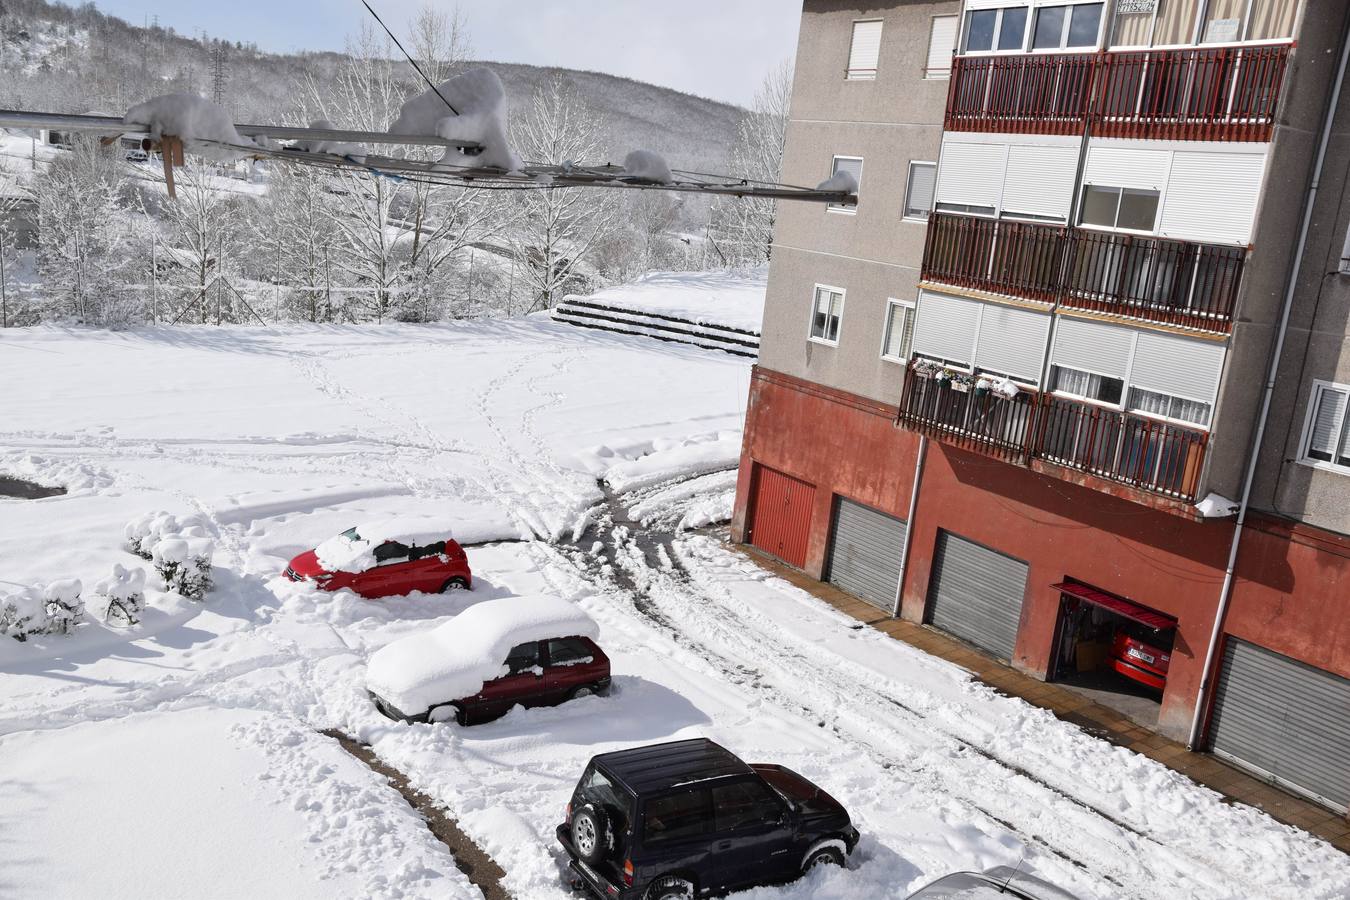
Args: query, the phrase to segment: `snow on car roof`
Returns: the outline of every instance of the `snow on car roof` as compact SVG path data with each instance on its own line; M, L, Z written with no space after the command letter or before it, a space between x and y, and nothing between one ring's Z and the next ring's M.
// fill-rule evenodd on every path
M504 663L510 649L519 644L551 638L577 636L597 638L598 625L574 603L556 597L539 595L490 600L472 606L449 621L427 631L395 641L372 654L367 671L367 688L407 715L418 715L434 705L476 695L486 682L505 673Z
M327 571L363 572L375 564L374 549L389 540L412 546L423 546L451 539L453 535L452 522L448 519L432 516L402 516L395 518L371 521L356 526L349 531L355 533L355 540L347 532L324 541L314 549L318 562Z

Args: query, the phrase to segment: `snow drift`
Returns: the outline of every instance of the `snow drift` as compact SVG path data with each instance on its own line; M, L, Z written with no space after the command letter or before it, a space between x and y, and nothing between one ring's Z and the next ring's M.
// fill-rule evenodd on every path
M506 673L505 660L511 648L522 643L557 637L583 636L594 639L598 636L598 625L575 604L554 596L507 597L479 603L434 629L396 641L378 650L370 659L367 672L367 688L407 715L418 715L438 704L478 694L486 682Z
M479 144L482 148L481 153L467 153L456 147L449 147L439 162L444 165L498 168L509 171L521 169L522 162L512 149L507 138L508 107L504 87L495 72L483 67L474 67L413 98L403 104L399 116L389 128L389 133L405 135L437 135L452 141Z

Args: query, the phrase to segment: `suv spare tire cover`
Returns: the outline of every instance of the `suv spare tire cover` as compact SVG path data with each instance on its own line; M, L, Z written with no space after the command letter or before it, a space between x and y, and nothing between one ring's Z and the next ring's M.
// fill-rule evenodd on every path
M573 846L582 860L590 864L599 863L604 857L608 848L607 831L607 821L602 809L595 805L589 803L584 805L574 813L570 829Z

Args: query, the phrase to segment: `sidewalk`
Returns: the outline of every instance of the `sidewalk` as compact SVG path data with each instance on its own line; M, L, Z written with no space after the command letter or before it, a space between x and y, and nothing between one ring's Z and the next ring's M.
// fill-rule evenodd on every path
M960 641L928 627L890 617L865 602L826 583L819 582L749 546L728 544L758 565L865 624L933 655L957 664L1000 691L1046 709L1094 735L1158 761L1225 796L1226 800L1255 806L1280 821L1312 833L1350 854L1350 820L1266 783L1210 754L1189 752L1185 746L1139 726L1116 711L1062 687L1029 676L988 657Z

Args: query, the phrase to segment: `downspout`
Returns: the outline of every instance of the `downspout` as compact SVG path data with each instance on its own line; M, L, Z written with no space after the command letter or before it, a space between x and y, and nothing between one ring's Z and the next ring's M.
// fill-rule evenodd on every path
M900 618L903 592L912 537L914 519L918 502L928 444L928 436L921 435L916 457L915 470L907 516L904 538L902 544L899 571L892 615L893 618Z
M1209 699L1214 667L1214 659L1221 637L1223 624L1233 591L1236 563L1281 358L1312 215L1350 53L1350 33L1347 29L1348 19L1342 30L1342 51L1337 74L1325 117L1307 194L1297 242L1287 282L1276 339L1268 369L1259 417L1250 448L1237 519L1232 538L1217 610L1207 650L1187 745L1193 751L1197 746Z

